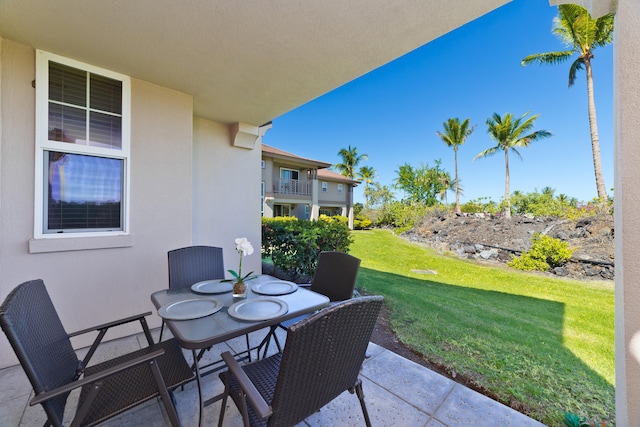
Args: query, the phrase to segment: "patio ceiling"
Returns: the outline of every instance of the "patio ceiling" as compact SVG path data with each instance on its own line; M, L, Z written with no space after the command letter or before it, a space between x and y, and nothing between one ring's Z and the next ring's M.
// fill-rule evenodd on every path
M64 0L1 0L0 5L0 36L31 46L112 70L193 95L195 115L224 123L239 122L260 125L374 69L500 6L510 0L325 0L319 1L267 0L192 0L185 2L170 0L121 0L99 1Z

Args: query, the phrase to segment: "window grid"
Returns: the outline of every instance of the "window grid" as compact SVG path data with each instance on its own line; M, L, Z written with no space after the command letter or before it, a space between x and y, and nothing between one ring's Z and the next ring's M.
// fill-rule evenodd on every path
M129 198L128 186L130 166L129 162L130 82L128 77L42 51L37 51L36 76L36 178L34 238L98 236L128 234Z

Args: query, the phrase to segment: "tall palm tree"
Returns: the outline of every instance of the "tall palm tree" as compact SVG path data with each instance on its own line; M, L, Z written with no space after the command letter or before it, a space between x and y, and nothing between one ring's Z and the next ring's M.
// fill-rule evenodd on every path
M372 183L377 174L374 168L369 166L363 166L359 169L358 174L359 178L364 181L365 186L365 190L364 192L366 201L366 205L369 206L369 196L368 198L369 190L368 192L369 187Z
M352 148L349 144L347 149L344 148L339 151L338 155L342 158L342 163L335 164L335 166L341 174L355 180L356 174L356 167L360 162L368 159L368 156L365 154L358 155L356 146Z
M497 145L483 151L474 157L474 161L479 158L493 155L500 150L504 151L505 157L505 167L506 171L505 182L505 215L507 219L511 217L510 193L509 186L509 151L513 151L518 157L522 158L517 148L524 148L529 146L532 142L545 138L550 137L551 133L545 130L536 131L529 133L533 127L538 115L533 115L527 118L525 117L530 113L528 112L515 120L511 113L506 113L502 118L498 113L494 113L486 122L490 136L493 140L497 142Z
M594 57L593 50L597 47L604 47L613 41L614 15L608 14L597 19L593 19L586 8L572 4L564 4L558 6L559 15L554 18L552 32L570 49L563 51L550 52L530 55L524 58L521 63L525 65L535 62L552 65L564 62L575 54L579 55L570 67L568 87L574 86L577 71L584 68L586 72L588 103L588 112L595 177L598 196L602 202L607 199L607 195L602 171L593 84L592 67L591 62Z
M454 178L456 204L455 209L456 213L460 213L459 190L459 182L457 160L457 153L459 145L461 145L465 142L467 137L474 131L474 127L470 127L469 118L465 119L461 124L459 118L450 118L445 122L443 123L444 133L438 132L438 134L444 143L448 146L453 148L454 152L454 170L455 180Z

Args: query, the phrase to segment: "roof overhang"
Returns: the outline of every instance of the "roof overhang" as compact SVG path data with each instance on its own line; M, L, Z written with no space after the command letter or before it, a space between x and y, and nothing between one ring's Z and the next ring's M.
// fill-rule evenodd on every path
M442 35L504 4L510 0L349 0L298 1L222 0L134 0L87 1L79 0L1 0L0 5L0 37L98 66L193 95L195 116L228 124L237 122L258 126L279 116L421 46Z
M549 0L551 5L570 4L577 4L582 6L589 10L592 17L597 18L605 15L609 13L615 13L617 6L618 0Z

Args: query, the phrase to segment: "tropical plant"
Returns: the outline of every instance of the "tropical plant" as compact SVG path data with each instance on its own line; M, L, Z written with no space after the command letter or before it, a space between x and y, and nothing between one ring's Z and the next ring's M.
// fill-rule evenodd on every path
M329 217L325 215L320 215L317 221L313 221L291 217L262 218L262 253L264 257L271 259L273 265L289 276L291 280L296 280L300 277L312 275L317 264L318 254L322 251L335 251L348 252L352 241L351 232L348 226L348 218L339 216Z
M587 9L581 6L573 4L558 5L558 16L553 19L552 31L569 50L558 51L529 55L522 60L522 65L526 65L534 62L552 65L563 63L575 54L579 55L570 67L568 86L573 86L578 70L585 69L586 75L588 102L588 112L595 177L598 197L603 202L607 199L607 195L602 170L593 83L592 68L593 51L597 47L604 47L613 41L614 15L608 14L596 19L592 18Z
M362 166L358 172L358 177L363 181L365 186L364 193L365 197L366 205L369 206L369 200L368 196L369 192L367 191L372 183L377 174L374 168L369 166Z
M546 271L564 265L571 257L573 250L569 248L567 243L559 239L538 233L534 233L531 250L523 252L519 257L514 257L506 264L514 268L527 271L533 270Z
M503 118L498 113L494 113L491 118L487 119L488 132L493 140L497 142L497 145L483 151L474 157L474 161L479 158L490 156L494 154L500 150L504 151L505 157L505 214L506 218L511 218L511 210L509 186L509 151L513 151L518 157L523 158L516 148L527 148L532 142L545 138L550 137L551 133L545 130L534 131L530 133L538 116L539 115L533 115L527 118L528 112L515 120L511 113L506 113Z
M445 122L443 123L444 133L438 131L438 134L444 143L448 146L453 148L454 154L454 180L456 201L455 210L458 214L460 212L459 191L459 181L457 159L457 155L458 147L464 143L469 135L473 132L475 127L471 127L468 117L461 124L459 118L450 118Z
M339 173L352 179L356 179L356 168L360 162L368 159L368 156L365 154L358 154L356 146L352 148L349 144L347 149L343 148L339 151L338 155L342 158L342 162L335 165Z
M435 160L435 166L431 167L427 164L421 166L416 168L407 163L399 167L396 172L398 176L395 180L395 186L406 193L409 201L423 203L427 206L431 206L438 203L438 197L443 189L450 188L442 182L446 181L451 182L450 176L446 179L447 172L440 168L441 160Z
M384 205L391 202L394 197L393 193L389 187L385 185L382 185L377 182L373 182L370 186L364 190L366 200L368 201L370 207L375 206L379 206Z
M239 267L237 272L233 270L227 270L234 278L236 283L241 284L258 276L252 276L253 271L243 275L242 270L242 262L244 257L252 254L254 251L252 244L248 241L246 237L235 238L236 250L240 256Z

